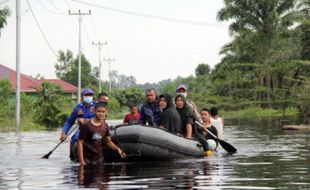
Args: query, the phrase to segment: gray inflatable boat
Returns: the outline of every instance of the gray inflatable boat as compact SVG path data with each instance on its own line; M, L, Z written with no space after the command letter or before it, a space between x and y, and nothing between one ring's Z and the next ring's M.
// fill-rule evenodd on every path
M104 149L105 162L142 161L164 161L177 159L194 158L204 158L204 153L203 148L199 142L195 140L182 137L159 128L141 125L124 125L111 128L110 132L113 142L121 148L127 154L127 158L121 159L117 153L107 148Z

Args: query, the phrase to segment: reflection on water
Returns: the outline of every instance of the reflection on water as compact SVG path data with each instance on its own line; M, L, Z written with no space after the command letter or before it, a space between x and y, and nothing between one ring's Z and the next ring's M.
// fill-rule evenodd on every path
M264 123L256 124L241 124L237 125L231 124L225 127L225 140L238 148L238 153L233 156L228 156L222 148L212 157L201 159L179 160L168 162L123 163L88 166L81 167L79 164L71 162L68 158L68 141L62 145L47 159L40 158L50 151L58 142L59 131L28 132L18 133L0 133L0 189L74 189L78 188L109 189L222 189L310 189L310 158L309 131L298 132L284 131L275 126L269 126Z

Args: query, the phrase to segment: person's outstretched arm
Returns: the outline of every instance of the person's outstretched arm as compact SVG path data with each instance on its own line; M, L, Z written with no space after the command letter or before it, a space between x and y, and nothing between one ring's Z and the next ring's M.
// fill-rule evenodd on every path
M118 152L121 157L124 158L126 157L126 155L120 148L115 145L111 139L111 138L110 136L106 136L106 138L107 146L113 150Z

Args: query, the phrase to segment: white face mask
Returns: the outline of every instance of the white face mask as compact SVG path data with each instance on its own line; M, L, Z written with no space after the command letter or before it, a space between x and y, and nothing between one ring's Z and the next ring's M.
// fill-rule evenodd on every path
M180 94L184 96L186 99L187 97L187 93L185 92L180 92L179 94L178 92L178 96Z
M88 103L88 104L92 102L93 101L93 97L91 96L83 96L83 102Z

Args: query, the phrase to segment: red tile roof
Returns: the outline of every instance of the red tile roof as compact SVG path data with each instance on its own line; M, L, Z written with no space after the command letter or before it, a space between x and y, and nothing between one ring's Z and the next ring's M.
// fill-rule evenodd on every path
M70 84L60 79L47 79L37 80L30 77L24 74L22 74L20 75L21 81L21 92L30 92L34 93L36 92L35 87L39 85L44 81L47 81L53 84L59 84L62 88L65 93L70 93L77 92L77 87ZM13 90L14 91L15 91L16 85L16 72L12 69L0 64L0 80L4 79L8 79L11 83Z

